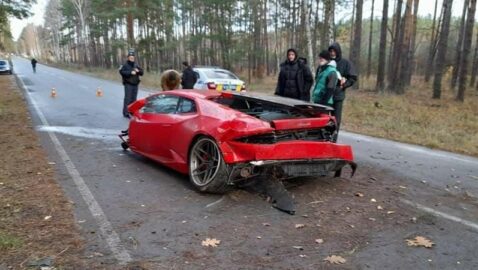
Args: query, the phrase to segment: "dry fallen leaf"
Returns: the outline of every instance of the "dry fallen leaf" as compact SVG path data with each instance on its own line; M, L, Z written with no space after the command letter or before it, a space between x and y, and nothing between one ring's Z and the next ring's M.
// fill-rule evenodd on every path
M377 207L378 210L383 210L383 207L379 205Z
M300 229L305 227L305 225L303 224L296 224L295 227L296 229Z
M45 215L44 220L49 220L53 217L51 216L46 216Z
M372 198L370 201L374 203L377 202L376 199Z
M270 226L270 223L262 223L262 225L267 227Z
M396 212L394 211L387 211L387 213L388 215L393 214Z
M364 197L364 194L360 192L358 192L354 194L356 195L354 196L360 197Z
M332 264L343 264L347 261L343 257L335 255L332 255L327 257L323 260L326 261Z
M220 243L221 241L214 238L210 239L212 238L206 238L206 240L202 241L202 246L209 247L217 247Z
M325 242L324 241L323 239L315 239L315 241L317 244L321 244Z
M424 237L420 236L417 236L413 239L407 239L406 241L408 246L422 247L431 248L434 244L432 241Z

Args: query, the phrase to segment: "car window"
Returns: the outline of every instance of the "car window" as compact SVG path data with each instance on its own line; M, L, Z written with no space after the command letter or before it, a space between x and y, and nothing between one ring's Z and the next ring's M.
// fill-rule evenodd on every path
M6 65L8 63L5 61L0 61L0 65Z
M211 79L233 79L235 80L239 78L232 73L226 70L214 70L210 69L212 70L205 70L204 72L206 76L207 77Z
M196 112L196 109L195 102L189 99L183 98L181 98L178 108L178 113L191 113Z
M168 95L156 95L158 96L153 96L149 98L145 105L141 110L142 113L150 113L165 114L169 114L176 113L176 112L178 105L179 97Z

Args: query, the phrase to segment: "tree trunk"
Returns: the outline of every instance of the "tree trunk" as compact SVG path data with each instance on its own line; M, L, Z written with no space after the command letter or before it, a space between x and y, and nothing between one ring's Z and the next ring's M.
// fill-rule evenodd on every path
M406 83L405 81L406 86L410 86L411 85L412 75L414 74L416 65L415 53L416 47L417 26L418 20L418 14L419 0L414 0L413 14L412 19L412 28L409 53L408 56L408 64L411 66L407 69L406 74Z
M444 60L446 56L448 43L451 15L453 0L444 0L442 9L443 11L443 18L442 25L438 42L437 51L437 62L435 68L434 80L433 85L433 99L440 99L441 97L442 78L446 64Z
M353 7L351 23L352 24L350 30L351 28L350 35L350 49L351 47L349 54L349 58L352 59L353 50L352 49L354 45L354 37L355 31L352 29L355 29L356 13L356 1L358 0L353 0Z
M407 74L411 64L409 61L411 35L412 29L412 8L413 0L406 0L406 7L402 25L400 44L398 47L397 56L396 60L399 64L399 68L398 73L394 82L396 94L404 94L406 85Z
M458 101L464 102L465 93L467 85L467 79L469 62L469 58L472 42L472 38L475 19L475 15L476 7L477 0L470 0L468 8L467 20L466 21L464 35L463 52L461 57L460 70L461 74L458 76L459 80L459 84L458 91L456 98L457 102Z
M313 70L314 62L314 58L312 45L312 41L310 25L310 17L308 1L304 0L302 0L302 3L305 14L304 13L305 22L306 36L306 40L308 56L308 63L311 69L312 70Z
M352 50L352 55L351 59L358 71L358 74L360 74L360 66L361 50L362 28L362 16L363 4L363 0L357 0L356 3L356 16L355 21L354 36L354 40ZM358 80L354 86L354 88L358 89L359 87L359 82Z
M389 2L388 0L384 0L383 3L382 17L381 30L380 38L379 55L379 61L377 73L377 78L376 91L383 91L385 87L385 68L386 54L387 38L388 16L388 6Z
M371 73L372 63L372 45L373 35L374 9L375 0L372 0L372 4L371 11L369 36L368 53L367 72L367 78L370 77Z
M472 87L475 85L476 81L476 77L478 74L478 34L477 32L476 37L475 48L474 53L472 69L471 77L470 82L470 87Z
M333 0L325 0L323 1L324 15L324 20L322 26L322 38L321 43L323 48L328 47L328 45L332 43L334 36L334 30L333 32L334 26L334 9L335 1Z
M428 57L427 62L427 66L425 70L425 82L429 82L431 76L433 72L434 66L435 65L433 65L436 52L436 41L435 37L436 29L436 18L437 14L438 0L435 0L434 16L433 17L432 29L430 37L430 44Z
M389 60L388 75L389 87L395 87L394 83L396 74L399 67L398 66L397 58L399 59L400 55L397 56L398 48L401 43L400 34L401 36L401 16L403 0L397 0L396 5L393 26L393 35L392 44L390 48L390 55Z
M464 0L464 4L463 9L462 16L460 24L458 42L456 47L456 51L454 64L450 84L452 89L455 89L457 85L459 74L461 73L460 70L462 68L461 64L462 60L462 53L464 49L463 42L464 44L464 39L466 38L465 33L465 21L467 17L468 8L469 0Z
M127 0L126 4L127 6L127 30L127 36L128 46L131 48L135 47L134 46L134 31L133 18L132 11L133 5L131 0Z

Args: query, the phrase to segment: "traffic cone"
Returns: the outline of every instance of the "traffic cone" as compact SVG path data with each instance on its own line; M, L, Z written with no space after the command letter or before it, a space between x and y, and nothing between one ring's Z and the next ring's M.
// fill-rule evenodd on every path
M52 88L51 91L51 95L49 95L53 98L55 98L57 96L57 92L55 88Z
M102 97L103 96L103 92L99 86L96 91L96 96L98 97Z

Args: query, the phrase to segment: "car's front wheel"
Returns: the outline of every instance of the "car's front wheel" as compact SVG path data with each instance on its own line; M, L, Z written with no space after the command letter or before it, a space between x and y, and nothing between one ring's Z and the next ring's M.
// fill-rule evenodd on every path
M201 137L197 140L196 140L191 148L189 155L189 170L190 180L196 189L202 192L217 193L224 193L233 188L228 183L228 166L224 161L220 150L217 144L213 139L206 137Z

